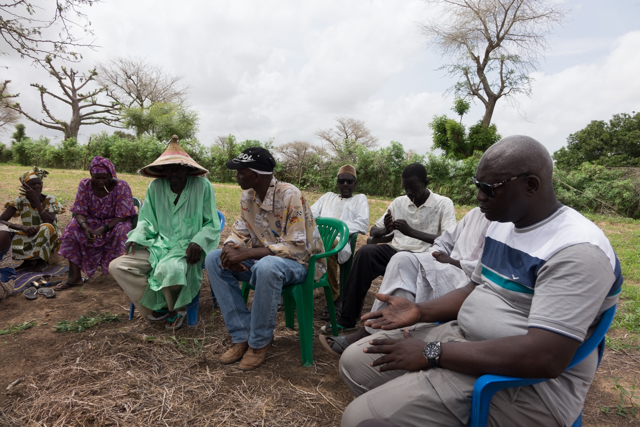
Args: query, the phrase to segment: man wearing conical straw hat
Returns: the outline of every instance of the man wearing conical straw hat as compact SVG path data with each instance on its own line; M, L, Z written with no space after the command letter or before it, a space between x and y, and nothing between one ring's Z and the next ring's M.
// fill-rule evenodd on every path
M193 160L179 145L175 134L165 152L156 160L139 171L144 176L155 178L149 185L136 228L129 233L124 255L111 262L109 271L143 316L155 321L166 320L166 329L176 329L182 326L186 312L185 306L191 302L200 290L202 279L202 263L207 253L217 248L220 236L220 224L216 208L215 196L210 182L204 176L209 172Z

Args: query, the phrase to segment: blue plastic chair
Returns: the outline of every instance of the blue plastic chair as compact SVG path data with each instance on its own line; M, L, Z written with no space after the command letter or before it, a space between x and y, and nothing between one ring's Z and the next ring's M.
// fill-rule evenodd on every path
M197 324L197 320L199 307L199 303L200 291L194 298L190 303L186 305L187 315L187 327L195 327ZM225 225L225 218L223 212L217 211L220 222L220 230L222 231ZM133 316L135 312L135 306L132 301L130 304L129 320L132 320ZM213 297L214 307L217 306L217 301L214 295ZM204 270L204 262L202 267Z
M518 378L496 375L491 375L487 374L480 377L475 383L473 393L470 427L483 427L487 425L490 401L494 394L503 389L514 387L527 386L546 381L545 379ZM598 367L604 351L605 341L605 336L611 324L615 314L616 308L616 304L603 313L599 322L596 328L588 339L583 342L577 350L567 370L572 368L581 362L595 350L598 349ZM581 426L582 412L573 424L574 427Z

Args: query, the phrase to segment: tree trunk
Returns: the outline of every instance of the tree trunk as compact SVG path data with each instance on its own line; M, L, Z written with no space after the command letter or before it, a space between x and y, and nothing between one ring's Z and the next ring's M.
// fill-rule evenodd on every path
M488 127L490 126L496 103L499 98L495 97L490 97L485 107L485 113L482 122L483 126Z

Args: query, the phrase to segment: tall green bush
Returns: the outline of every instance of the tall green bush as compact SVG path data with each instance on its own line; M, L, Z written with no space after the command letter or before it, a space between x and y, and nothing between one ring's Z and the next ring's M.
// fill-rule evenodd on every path
M568 170L556 168L554 175L554 185L557 197L563 203L580 211L587 211L597 213L612 213L633 218L640 218L640 168L610 168L585 162L573 170Z

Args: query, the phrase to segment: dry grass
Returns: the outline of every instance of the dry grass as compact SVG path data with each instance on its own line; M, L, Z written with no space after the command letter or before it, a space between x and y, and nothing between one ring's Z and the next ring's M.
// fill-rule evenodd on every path
M337 361L322 350L317 340L314 344L314 367L301 367L298 332L285 328L282 314L278 315L274 345L265 364L254 372L243 372L232 366L221 365L217 359L230 344L219 310L214 309L206 281L202 289L199 323L196 331L182 330L173 333L139 318L135 321L107 324L79 333L54 333L48 328L61 319L74 320L82 314L91 311L125 313L128 302L110 276L100 276L79 291L62 293L54 300L29 302L16 296L4 301L0 311L0 324L18 324L29 319L39 319L41 325L7 337L0 344L0 356L4 364L0 377L4 379L0 395L0 426L217 426L338 426L344 409L353 399L337 373ZM600 407L615 407L620 393L613 389L614 375L629 391L638 381L634 365L640 357L636 348L607 351L585 406L584 425L625 425L635 422L635 418L604 414ZM611 220L597 222L608 233L630 276L626 286L638 285L636 239L640 223ZM82 171L53 170L45 182L45 191L54 194L69 207L73 201L78 181L89 174ZM234 185L214 184L219 208L227 217L227 230L238 212L239 188ZM1 165L0 172L5 179L0 180L0 200L10 199L17 191L17 175L27 168ZM135 196L143 198L149 179L122 173L121 178L130 183ZM389 201L374 199L370 201L371 224L383 214ZM316 294L315 319L324 305L322 296ZM457 207L457 218L461 218L469 207ZM311 202L320 196L316 193L305 193ZM313 328L317 332L324 322L316 321ZM627 335L618 330L621 340L628 342ZM365 305L366 311L373 300L370 294ZM62 225L68 220L68 215L61 219Z
M215 355L223 348L221 340L211 342L200 357L187 357L169 342L149 344L141 334L129 333L103 334L76 342L61 359L42 369L40 374L27 378L25 386L30 390L28 397L20 401L0 418L0 422L7 426L38 425L59 426L109 425L124 426L148 426L152 425L189 426L225 425L232 426L265 425L317 425L323 423L335 424L335 414L327 414L323 409L328 403L340 410L322 391L322 382L310 382L305 386L297 386L280 378L257 382L236 370L209 368L207 356Z
M202 312L197 330L179 330L174 334L159 329L145 320L102 326L96 331L77 334L63 334L53 353L61 352L60 357L40 365L35 373L28 375L7 393L14 399L0 411L0 424L4 426L145 426L156 425L179 426L272 426L293 425L297 426L338 425L343 410L350 399L335 371L335 361L317 356L313 368L300 367L298 332L284 328L281 321L275 332L276 339L265 365L256 371L245 373L232 366L221 365L217 360L230 344L219 314L206 315L212 307L209 295Z

